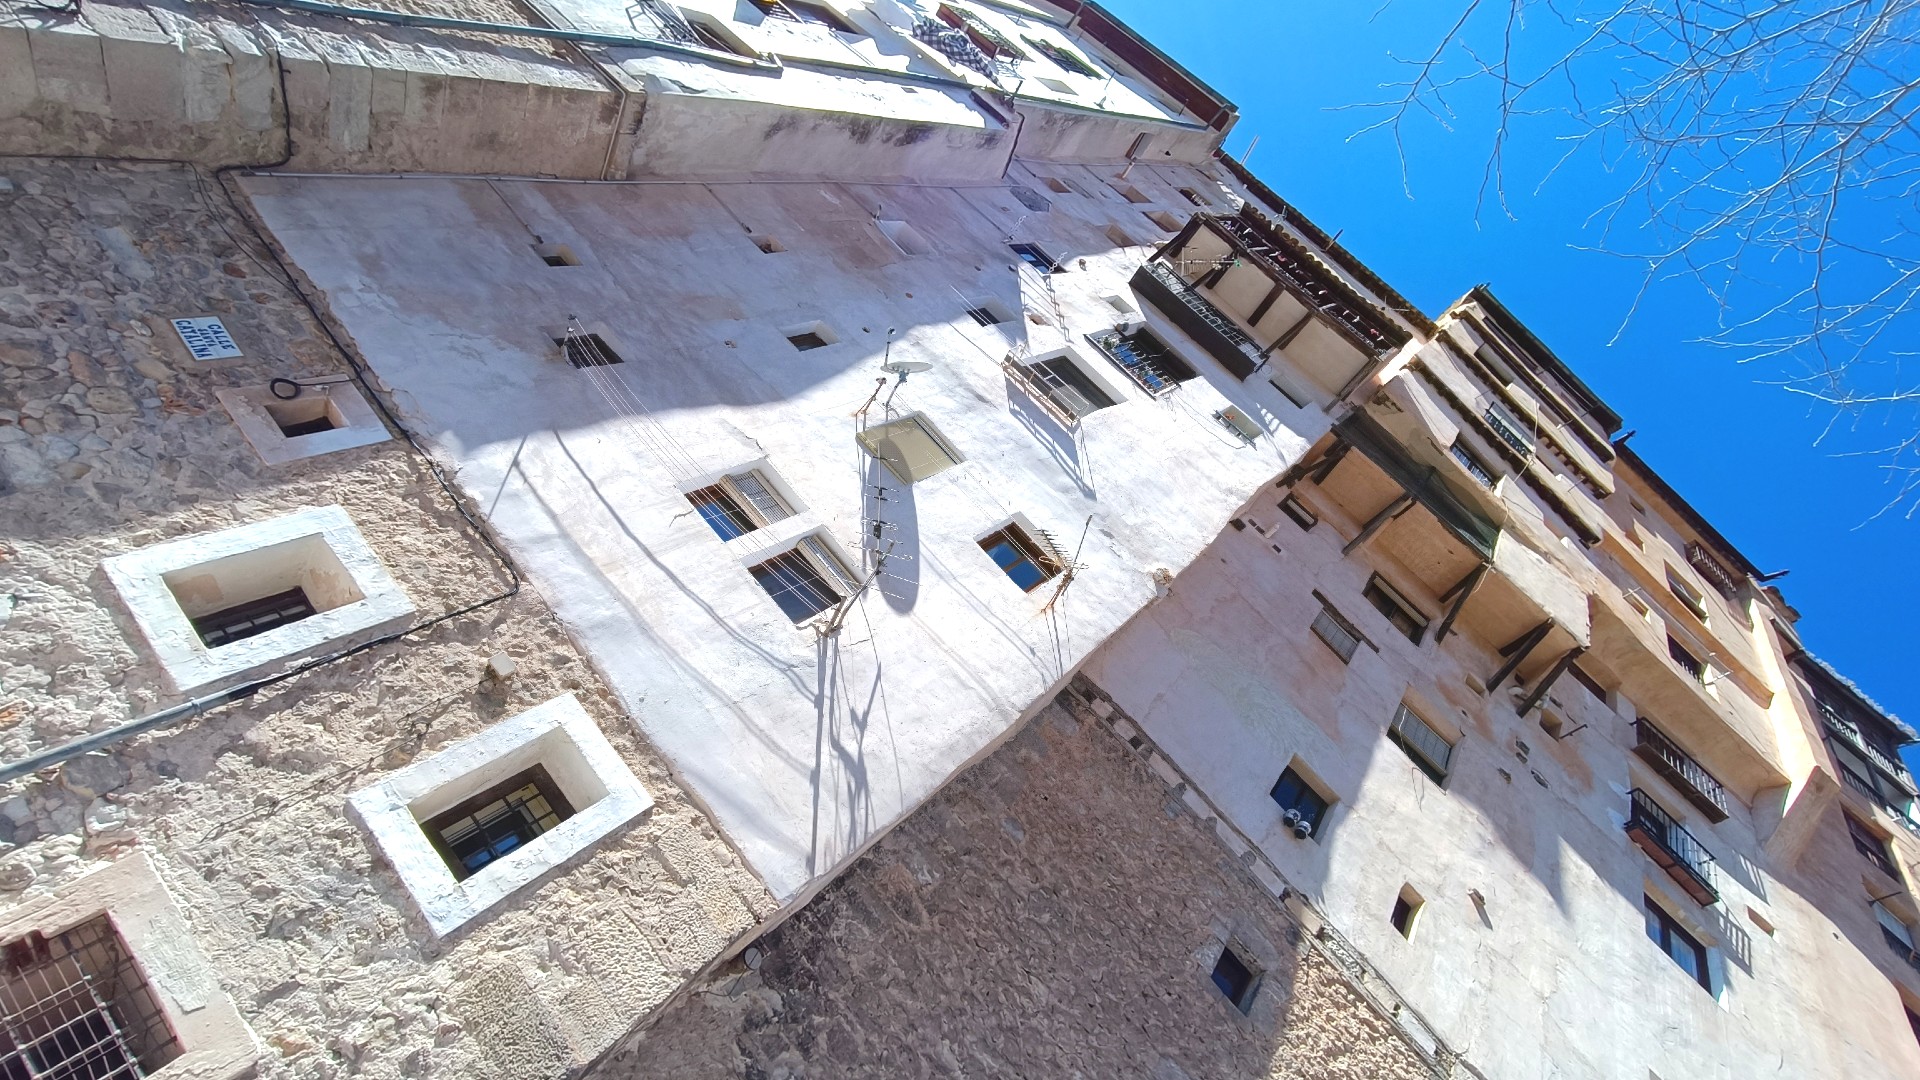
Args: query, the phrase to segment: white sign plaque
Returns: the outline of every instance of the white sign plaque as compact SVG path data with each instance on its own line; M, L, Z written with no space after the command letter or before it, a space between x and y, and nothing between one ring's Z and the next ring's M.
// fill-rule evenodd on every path
M194 360L203 361L243 357L242 353L218 318L211 317L173 318L172 324Z

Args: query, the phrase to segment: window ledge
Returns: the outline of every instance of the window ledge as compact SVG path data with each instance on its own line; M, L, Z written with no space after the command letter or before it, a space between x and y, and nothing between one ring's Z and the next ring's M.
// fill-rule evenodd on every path
M388 441L392 435L359 390L349 382L305 386L297 398L280 400L267 386L217 390L215 394L258 457L266 465L273 466ZM284 433L272 409L299 409L303 420L306 412L330 414L334 428L291 437Z
M381 782L349 795L348 805L398 875L436 937L446 937L534 883L652 807L653 799L571 693L513 716L394 773ZM421 821L489 784L536 763L546 765L575 807L574 815L463 881L456 878L423 830Z

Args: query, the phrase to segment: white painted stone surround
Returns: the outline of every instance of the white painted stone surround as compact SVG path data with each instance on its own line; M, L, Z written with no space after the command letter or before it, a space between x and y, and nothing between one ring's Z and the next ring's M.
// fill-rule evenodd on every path
M276 465L388 441L392 436L357 386L343 379L337 382L303 386L299 395L291 400L278 398L269 386L221 389L214 393L264 464ZM293 437L285 435L271 410L278 408L324 409L336 426L331 430Z
M225 530L162 543L103 560L102 568L176 690L186 694L230 684L285 663L406 626L416 609L341 506L307 507L294 513ZM228 592L231 604L279 591L261 583L270 574L287 573L287 583L301 583L321 610L309 618L212 649L202 642L166 577L210 563L304 540L322 541L333 563L285 570L266 560L219 574L195 587ZM331 607L324 594L334 595Z
M381 782L350 795L349 806L398 875L437 937L452 933L651 808L654 800L570 693L534 707L394 773ZM456 879L421 827L421 822L536 764L543 765L576 811L571 818L462 881Z

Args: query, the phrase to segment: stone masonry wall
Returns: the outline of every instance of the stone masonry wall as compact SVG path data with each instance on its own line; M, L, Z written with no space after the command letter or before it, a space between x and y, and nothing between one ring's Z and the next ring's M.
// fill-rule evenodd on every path
M1082 681L1050 705L1013 741L937 795L817 898L592 1071L594 1080L966 1076L1411 1080L1435 1074L1387 1016L1369 1003L1245 867L1138 750L1114 734L1134 730ZM1264 969L1251 1011L1244 1016L1211 984L1210 970L1226 940Z
M55 891L91 866L141 847L151 854L203 951L263 1044L262 1078L554 1078L591 1060L773 909L770 898L625 717L530 588L514 598L292 680L237 705L0 788L0 908ZM507 580L416 455L400 440L271 468L259 462L213 395L216 388L340 374L346 366L211 179L182 167L0 159L0 604L0 761L125 721L175 701L97 568L103 556L315 505L342 504L425 618L498 594ZM571 690L658 801L648 814L449 940L437 941L342 806L347 793L484 725ZM222 316L249 358L234 365L192 371L164 319L201 312ZM504 688L482 683L485 659L501 650L518 660L521 672Z

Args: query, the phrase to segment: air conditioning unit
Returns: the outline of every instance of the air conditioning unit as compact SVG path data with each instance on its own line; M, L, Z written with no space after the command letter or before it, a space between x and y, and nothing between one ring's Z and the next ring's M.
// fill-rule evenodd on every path
M1215 418L1249 443L1256 441L1259 436L1264 433L1264 429L1239 408L1229 405L1214 414Z

